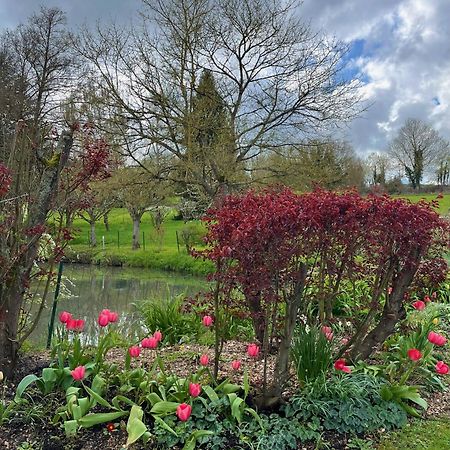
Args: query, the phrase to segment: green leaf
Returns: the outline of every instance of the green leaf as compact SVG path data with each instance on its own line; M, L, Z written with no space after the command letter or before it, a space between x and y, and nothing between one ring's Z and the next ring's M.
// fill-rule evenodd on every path
M223 393L226 394L233 393L238 391L241 390L241 386L234 384L229 383L225 385L224 385L222 389Z
M116 411L118 412L102 413L92 413L85 416L78 420L78 424L83 427L87 428L103 423L107 422L111 422L115 420L128 414L128 411Z
M163 428L171 433L175 436L178 437L177 433L163 420L158 416L153 416L156 423L157 423Z
M14 399L16 401L22 397L23 393L31 384L39 379L36 375L32 374L25 376L21 381L17 387L16 393Z
M114 397L111 402L115 409L121 410L120 403L121 402L122 402L130 406L133 406L135 403L130 399L122 395L118 395Z
M389 386L387 385L383 385L381 388L380 392L381 398L385 401L391 401L393 397L393 394Z
M146 397L153 407L156 403L164 401L155 393L153 392L149 394Z
M98 394L98 393L86 386L84 386L85 389L89 394L92 398L94 400L99 404L109 409L119 409L121 408L116 408L112 405L105 399Z
M239 397L237 397L232 400L230 399L232 415L238 422L239 423L241 423L242 417L241 405L244 403L243 399ZM229 396L231 395L233 394L229 394Z
M133 405L132 409L131 409L126 429L127 429L128 436L126 445L127 447L135 442L140 438L148 431L146 425L142 422L143 416L143 411L141 407L136 405Z
M64 422L64 427L65 433L67 437L72 437L76 435L78 428L78 424L76 420L69 420Z
M207 385L203 387L203 391L204 391L211 401L215 401L219 400L219 398L216 392L208 385Z
M179 403L163 401L155 404L150 411L150 413L155 414L167 414L174 413L178 407Z
M94 378L91 385L91 390L93 391L100 396L103 396L105 389L106 383L104 379L99 375L97 374Z

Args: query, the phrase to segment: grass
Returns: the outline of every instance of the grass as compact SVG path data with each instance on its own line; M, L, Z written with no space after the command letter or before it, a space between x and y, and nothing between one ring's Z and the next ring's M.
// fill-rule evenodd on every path
M437 420L414 420L407 424L403 429L389 433L381 439L380 445L377 450L439 450L450 449L450 421L446 419L439 419Z
M140 238L141 248L137 250L132 250L132 222L126 208L114 208L109 215L109 232L101 221L96 225L97 247L93 248L89 246L89 224L79 218L74 221L75 239L71 241L67 255L69 260L90 263L109 265L120 265L182 272L197 275L204 275L210 273L212 269L212 264L206 261L193 258L188 254L184 245L180 238L182 229L187 225L182 221L174 220L172 216L167 218L164 224L164 235L160 242L151 221L149 214L145 213L142 220ZM200 222L189 222L196 224L200 227ZM102 242L104 236L104 249ZM177 231L179 238L177 243Z
M419 202L422 198L428 201L435 200L438 194L404 194L396 196L395 197L405 198L409 200L414 203ZM438 211L440 215L445 215L450 213L450 194L444 194L442 199L438 199L439 205Z

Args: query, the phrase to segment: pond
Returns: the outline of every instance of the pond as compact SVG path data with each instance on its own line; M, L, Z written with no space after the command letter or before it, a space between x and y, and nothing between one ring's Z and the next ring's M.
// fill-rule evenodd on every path
M165 299L182 294L187 296L192 295L206 289L207 285L204 279L190 275L184 275L177 273L134 268L106 267L72 264L65 264L63 270L63 280L61 294L58 300L57 314L65 309L73 314L74 318L80 318L86 321L84 336L89 343L95 343L98 331L97 319L99 311L106 308L119 313L119 329L129 335L136 335L141 325L134 304L146 299ZM38 345L45 345L46 341L53 297L53 291L48 300L49 306L46 310L36 329L31 336L31 341Z

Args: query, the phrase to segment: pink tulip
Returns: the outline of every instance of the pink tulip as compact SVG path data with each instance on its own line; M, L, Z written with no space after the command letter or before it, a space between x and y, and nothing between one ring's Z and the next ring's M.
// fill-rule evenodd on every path
M393 291L393 289L394 288L390 287L388 289L388 295L391 295Z
M338 359L334 364L334 368L339 371L342 371L346 373L351 373L351 368L346 365L346 363L345 359Z
M428 338L429 342L433 344L438 346L442 346L446 344L447 340L445 337L439 334L432 331L430 333L429 331Z
M111 312L109 309L103 309L100 313L100 314L107 315L108 316Z
M144 338L141 343L142 347L144 348L148 348L153 349L157 348L158 344L158 340L154 337L150 337L148 338Z
M188 420L191 414L192 408L191 406L185 403L183 403L178 406L176 410L176 414L180 421L184 421L183 422Z
M59 321L62 323L66 324L68 321L68 320L72 319L72 315L68 312L66 311L62 311L59 315Z
M117 322L118 318L118 313L116 312L111 312L108 314L108 318L110 323L114 323Z
M66 329L69 330L75 330L77 326L77 320L72 318L71 318L67 320L66 325Z
M129 351L130 356L134 358L139 357L140 353L140 348L137 346L134 346L130 347L128 351Z
M237 360L233 360L235 361L232 361L231 366L233 370L238 371L240 369L241 365L241 361Z
M189 385L189 394L193 397L197 397L200 395L201 391L201 384L191 383Z
M426 303L431 302L431 300L430 296L426 295L425 294L423 301Z
M154 332L153 337L159 342L161 342L163 338L163 336L161 332L161 331L158 330Z
M417 349L413 348L407 351L408 358L413 361L418 361L422 356L421 352Z
M76 381L82 381L85 375L85 367L83 366L79 366L70 372L73 378Z
M203 325L206 327L210 327L213 323L213 318L211 316L207 315L205 315L202 320Z
M258 345L254 344L250 344L247 349L247 354L251 357L257 358L259 354L260 349Z
M81 332L82 331L83 331L85 325L85 321L83 319L80 319L76 320L76 326L75 331Z
M99 326L104 327L106 327L109 323L109 316L108 316L104 314L100 314L98 318L98 322Z
M442 361L438 361L435 367L437 373L443 375L448 374L449 370L449 368L447 364L446 364Z
M322 332L325 336L327 340L331 341L333 338L333 332L331 328L331 327L326 326L322 326L321 332L322 330Z
M424 302L420 300L418 300L412 304L413 308L419 311L420 311L424 310L426 306Z
M341 344L343 345L347 345L349 341L349 339L347 338L342 338L341 340Z
M207 366L209 362L209 358L208 355L204 354L200 356L200 360L199 360L201 365L203 366Z

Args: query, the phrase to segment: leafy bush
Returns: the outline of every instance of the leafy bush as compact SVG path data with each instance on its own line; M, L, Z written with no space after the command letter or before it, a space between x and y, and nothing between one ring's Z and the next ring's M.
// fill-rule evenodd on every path
M334 376L325 384L310 384L303 389L302 393L293 397L288 404L283 407L287 419L296 419L303 423L313 423L317 421L320 423L320 429L345 433L359 434L374 431L381 428L390 429L403 426L406 422L406 414L396 403L382 400L380 392L385 381L363 374L355 374L350 377L346 376Z
M307 326L301 325L297 327L292 343L291 350L291 356L298 380L300 386L304 386L305 384L314 380L325 380L328 371L332 363L333 358L331 345L321 330L315 326Z
M188 223L181 229L180 233L180 237L182 241L185 246L187 253L191 253L190 252L193 246L198 245L204 245L203 239L206 233L204 226L196 222Z
M163 335L164 342L171 344L175 344L186 341L198 336L203 330L201 323L195 315L183 313L181 309L183 294L172 298L148 300L136 304L146 326L151 333L159 329Z

